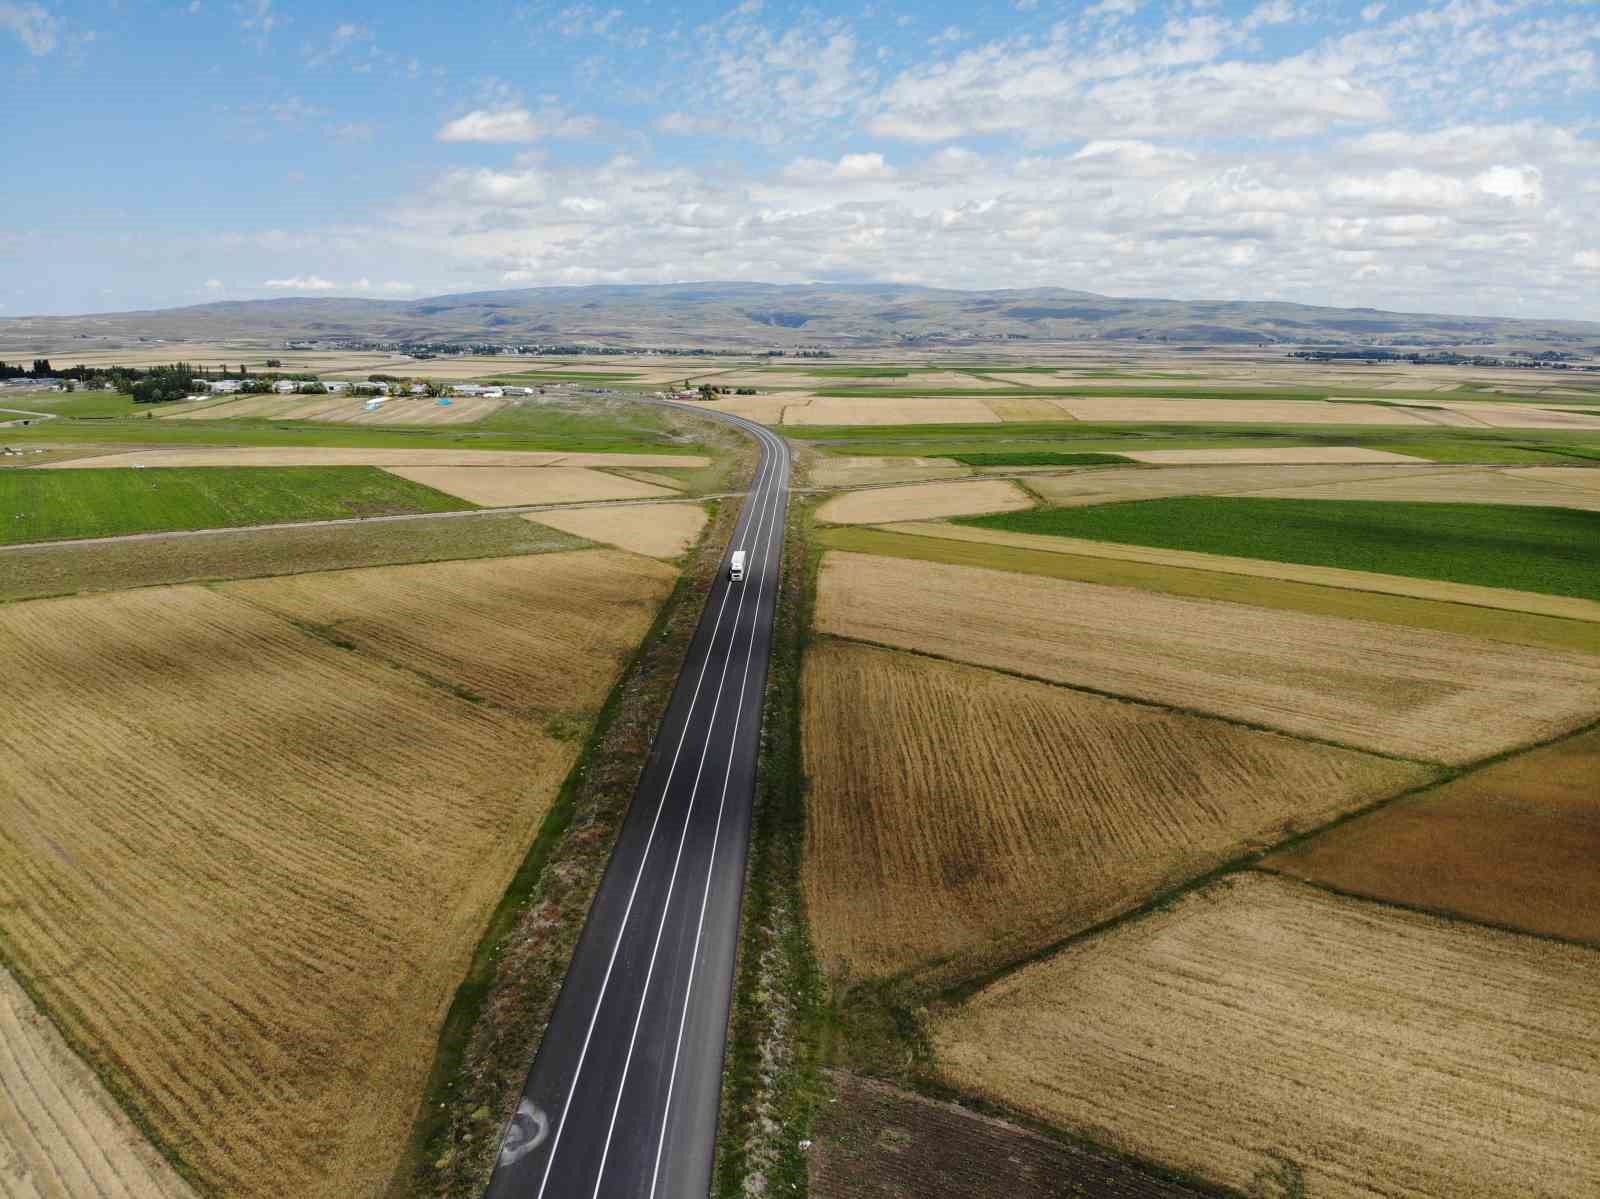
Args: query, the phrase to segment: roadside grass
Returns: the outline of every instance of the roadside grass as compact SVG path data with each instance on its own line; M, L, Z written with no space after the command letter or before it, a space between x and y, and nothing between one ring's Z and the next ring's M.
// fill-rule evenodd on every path
M469 519L441 518L388 523L224 531L204 536L80 545L71 543L18 547L0 551L0 602L141 587L250 578L412 563L514 556L583 548L593 543L513 515L487 514Z
M956 461L972 466L1051 466L1133 464L1134 460L1122 455L1097 452L1068 453L1052 451L997 451L993 452L969 452L952 455Z
M323 520L414 512L466 511L475 505L372 467L229 468L86 469L0 472L0 544L300 521Z
M1211 497L1177 497L1076 508L1045 509L959 519L958 523L1023 533L1046 534L1365 571L1600 600L1600 512L1512 505Z
M1600 623L1436 600L1134 561L1067 554L866 528L835 527L819 531L815 538L819 547L1140 589L1172 595L1219 600L1267 608L1435 630L1505 642L1600 655Z

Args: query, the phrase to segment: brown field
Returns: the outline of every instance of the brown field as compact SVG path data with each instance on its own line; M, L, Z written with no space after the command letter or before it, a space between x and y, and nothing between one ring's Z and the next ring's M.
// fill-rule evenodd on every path
M1030 487L1055 506L1077 506L1184 495L1247 494L1267 488L1291 488L1321 484L1447 473L1454 468L1431 465L1407 466L1362 464L1296 465L1291 464L1176 465L1153 469L1148 466L1100 469L1059 475L1030 476Z
M1129 451L1123 455L1137 461L1161 465L1210 464L1320 464L1369 463L1427 464L1427 460L1389 451L1359 447L1313 446L1307 447Z
M1033 498L1016 485L1004 480L973 480L883 487L837 495L824 503L817 511L817 520L846 524L934 518L1025 509L1034 506Z
M1061 421L1066 414L1046 398L997 398L984 401L1001 421L1039 421L1050 422Z
M695 455L633 454L418 449L335 448L153 447L46 464L60 469L147 466L338 466L359 465L425 467L544 467L548 466L698 468L709 464L707 457Z
M961 477L971 473L971 468L949 459L918 457L871 457L825 456L817 458L809 470L810 483L819 487L849 487L880 483L905 482Z
M808 651L804 675L804 751L810 790L804 885L818 960L832 974L855 978L916 973L926 981L964 977L1013 961L1138 904L1154 893L1433 776L1429 769L902 653L825 639ZM841 727L838 713L873 713Z
M1600 664L1588 658L1398 626L1352 621L997 571L831 551L824 558L818 586L816 626L824 632L910 649L1408 757L1460 763L1573 730L1600 713Z
M486 915L498 900L581 744L570 723L550 734L510 713L451 692L460 685L486 692L519 670L527 687L506 700L547 703L564 713L597 703L672 574L637 557L590 551L534 559L514 580L507 562L341 572L314 583L156 588L0 608L0 656L17 685L0 693L0 928L18 972L160 1138L218 1194L341 1198L380 1193L408 1134L442 1020ZM551 571L551 557L590 560L585 653L554 627L543 658L561 672L553 680L469 640L462 627L493 628L495 640L573 607L574 579ZM243 600L246 586L258 602L313 597L315 621L342 620L341 601L366 595L371 606L340 628L340 645ZM415 650L423 671L401 670L350 644Z
M1263 860L1264 867L1378 899L1457 914L1503 926L1600 945L1600 731L1593 731L1497 764L1437 789L1413 796Z
M1470 415L1492 426L1502 428L1559 428L1590 430L1600 430L1600 416L1576 410L1566 410L1556 407L1535 407L1530 404L1513 404L1500 406L1483 403L1451 405L1455 411Z
M113 1199L193 1199L194 1192L143 1138L96 1076L72 1051L8 973L0 969L0 1193L10 1199L76 1199L95 1195Z
M1600 469L1592 468L1542 467L1508 469L1504 473L1514 478L1552 485L1577 488L1593 491L1600 491Z
M481 505L491 507L617 499L638 499L675 496L675 491L585 467L548 467L536 469L483 466L451 467L400 467L387 467L390 473Z
M1000 423L1000 419L982 399L971 397L929 398L840 398L816 397L803 407L788 407L782 419L785 426L833 425L858 425L862 426L931 423L967 424L976 423Z
M520 557L301 575L219 584L220 594L276 614L335 641L466 689L475 695L512 710L585 715L598 705L676 576L671 568L607 550L588 550ZM528 619L507 620L522 604L530 604Z
M1254 400L1169 399L1133 397L1069 397L1055 400L1060 409L1076 419L1092 422L1141 423L1254 423L1344 425L1416 425L1425 423L1414 414L1403 409L1369 404L1338 403L1316 400Z
M1120 560L1358 590L1600 623L1600 602L1585 599L1336 568L1304 565L1040 534L1028 534L935 522L905 522L883 525L885 531L989 545L1011 546L1038 552Z
M633 469L625 466L610 466L610 473L639 482L668 488L677 491L684 491L686 487L683 479L657 472Z
M809 1157L810 1194L818 1199L956 1199L1001 1194L1009 1199L1199 1199L1210 1194L1162 1178L1108 1153L1065 1143L1006 1121L973 1113L951 1103L935 1101L859 1076L835 1071L829 1078L836 1100L823 1107L815 1129L816 1143Z
M375 410L367 411L369 397L336 394L328 395L247 395L231 400L175 410L164 414L162 420L219 420L242 419L310 420L387 425L473 424L505 406L512 401L498 397L451 397L451 404L442 406L433 398L398 397L386 400Z
M1357 1199L1503 1199L1514 1196L1566 1199L1600 1192L1600 952L1334 897L1269 876L1247 872L1187 897L1173 910L1132 921L996 983L937 1023L932 1037L940 1070L952 1083L1070 1130L1256 1195Z
M810 402L810 397L802 394L781 393L768 395L746 396L727 396L714 401L697 402L695 407L735 414L767 425L778 425L784 421L785 412L792 408L805 408Z
M699 537L707 521L707 511L702 504L685 503L602 507L542 512L525 518L582 537L657 558L674 558L688 551Z
M1270 497L1407 502L1470 503L1567 507L1600 511L1600 489L1592 490L1496 470L1456 470L1448 472L1390 478L1378 478L1289 489L1265 489L1252 492L1254 496ZM1600 478L1600 471L1585 472L1580 469L1572 473L1592 473Z

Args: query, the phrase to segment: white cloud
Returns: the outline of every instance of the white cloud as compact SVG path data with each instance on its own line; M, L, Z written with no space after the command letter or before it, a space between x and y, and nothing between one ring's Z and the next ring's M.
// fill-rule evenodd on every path
M1084 15L1089 18L1129 16L1137 12L1142 6L1143 0L1099 0L1086 9Z
M0 30L5 30L17 37L31 55L40 56L47 55L57 47L58 23L54 15L37 3L21 4L0 2Z
M1379 19L1386 10L1386 4L1381 2L1369 3L1361 9L1360 14L1362 22L1371 23Z
M1517 206L1537 206L1543 200L1543 183L1541 170L1532 166L1514 167L1497 165L1475 177L1473 182L1479 191L1487 195L1509 200Z
M342 22L336 26L325 42L319 46L308 47L306 51L306 64L313 68L327 65L358 45L371 44L374 40L374 33L369 27L351 22Z
M337 284L314 274L267 280L260 286L269 289L301 291L312 291L333 290L339 288Z
M1575 253L1573 260L1575 265L1585 270L1600 272L1600 250L1585 250Z
M273 32L279 23L279 17L273 10L273 0L241 0L236 7L240 14L240 27L248 33L253 33L263 40Z
M474 110L448 123L439 130L435 137L442 142L525 143L546 139L574 139L591 137L599 130L599 121L594 116L571 114L553 105L535 113L518 105L498 108Z
M212 278L206 280L203 286L205 289L214 291L223 289L224 284L218 279Z

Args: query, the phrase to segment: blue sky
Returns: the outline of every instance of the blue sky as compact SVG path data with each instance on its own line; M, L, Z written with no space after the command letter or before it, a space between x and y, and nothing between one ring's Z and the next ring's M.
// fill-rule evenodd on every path
M406 298L449 291L592 282L890 280L958 287L1062 286L1122 295L1255 299L1600 320L1600 5L1582 0L1331 3L1327 0L1002 0L974 5L714 3L462 5L299 4L284 0L179 0L173 3L0 0L0 146L8 171L0 205L0 316L105 310L303 294Z

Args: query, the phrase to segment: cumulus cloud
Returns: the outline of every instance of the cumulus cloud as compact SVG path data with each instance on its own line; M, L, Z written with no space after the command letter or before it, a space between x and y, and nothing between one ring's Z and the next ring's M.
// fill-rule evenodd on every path
M493 109L477 109L449 122L438 131L436 139L443 142L526 143L547 139L579 139L593 136L601 126L594 116L571 114L551 105L535 113L522 106L506 106Z
M40 56L48 54L56 48L58 37L58 23L53 14L37 3L19 4L6 2L0 4L0 29L9 32L17 38L31 55Z
M319 291L336 289L340 285L316 275L312 274L266 280L260 285L264 288L279 290L304 291Z

